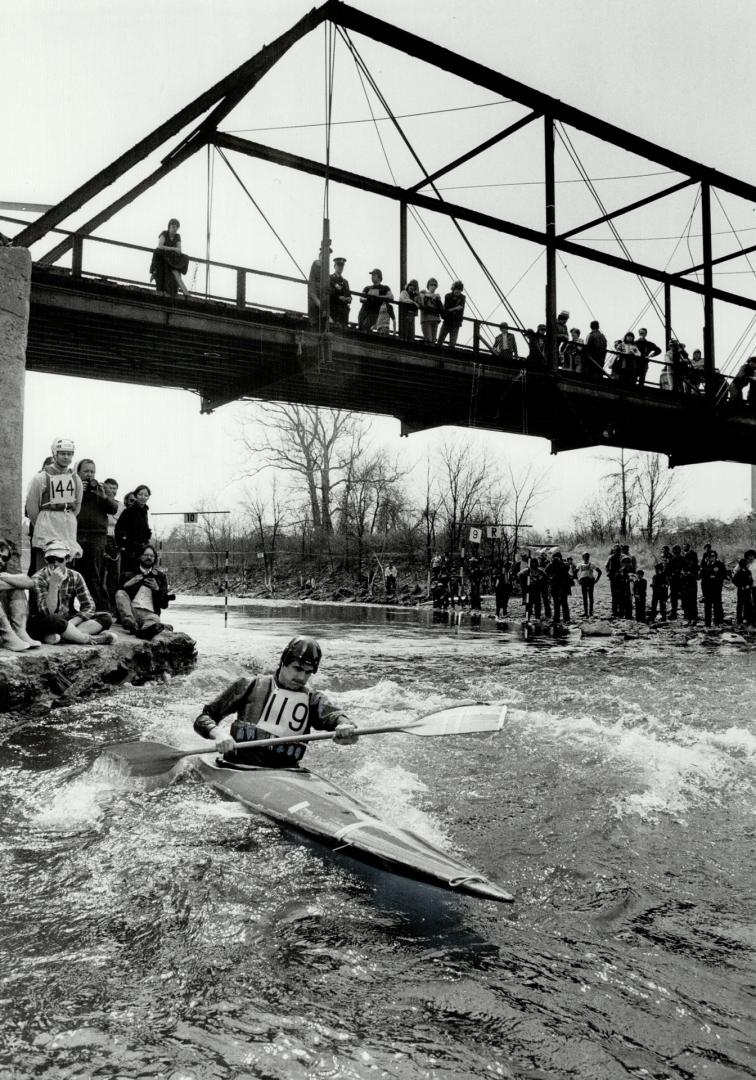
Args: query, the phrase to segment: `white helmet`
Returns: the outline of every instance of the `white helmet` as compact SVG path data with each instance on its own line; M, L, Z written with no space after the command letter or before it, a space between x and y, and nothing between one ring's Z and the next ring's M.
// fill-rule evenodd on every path
M61 437L54 440L51 445L51 453L54 455L61 451L74 453L75 449L75 445L72 440L64 437Z

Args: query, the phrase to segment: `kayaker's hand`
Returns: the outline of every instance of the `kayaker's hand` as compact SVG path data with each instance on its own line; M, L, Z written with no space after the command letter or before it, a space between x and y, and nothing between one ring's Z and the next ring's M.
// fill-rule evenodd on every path
M224 754L233 750L236 746L236 742L230 734L219 734L215 739L215 745L216 751L220 754Z
M344 745L352 745L356 743L358 738L357 728L355 724L350 721L342 721L336 726L334 737L334 742Z

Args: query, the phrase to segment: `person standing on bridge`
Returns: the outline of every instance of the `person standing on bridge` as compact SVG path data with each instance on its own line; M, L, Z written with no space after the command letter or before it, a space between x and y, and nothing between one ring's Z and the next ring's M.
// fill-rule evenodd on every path
M463 291L464 287L461 281L452 282L451 290L444 298L444 314L438 341L439 346L443 343L448 335L450 348L455 348L459 331L463 322L466 299Z
M443 314L443 301L437 293L438 283L435 278L429 278L425 289L418 294L418 301L420 309L420 319L421 331L426 342L435 344L437 337L439 324Z
M393 294L389 286L383 284L383 277L381 269L375 268L371 273L371 284L365 287L363 291L363 299L358 319L358 329L368 332L379 328L380 322L380 332L388 334L388 324L393 315L393 307L387 302L394 299Z
M581 367L579 371L583 378L594 381L599 381L603 378L604 366L607 350L607 340L600 328L600 324L596 319L590 322L590 331L587 337L583 351Z
M649 361L660 355L662 351L659 346L647 338L647 328L639 328L637 339L634 341L640 355L640 359L637 364L637 385L643 387L646 381L649 365Z
M351 293L348 280L343 276L343 272L346 259L341 256L333 259L334 271L330 276L329 283L330 317L333 325L342 329L347 329L349 324L349 316L351 301Z
M82 552L77 540L77 516L81 508L83 492L81 479L71 468L75 449L74 441L66 438L58 438L53 441L51 448L53 461L31 480L26 499L25 512L32 528L32 540L30 576L44 565L44 548L48 541L54 539L61 540L73 557L78 558Z
M166 230L160 233L157 247L154 251L150 268L150 276L155 282L157 294L175 297L180 289L185 298L190 295L183 281L182 275L188 271L189 263L188 257L182 254L181 237L178 231L180 224L177 219L170 219Z

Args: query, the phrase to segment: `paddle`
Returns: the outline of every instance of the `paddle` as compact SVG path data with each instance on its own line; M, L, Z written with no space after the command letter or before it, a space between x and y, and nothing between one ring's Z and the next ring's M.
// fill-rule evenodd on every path
M356 730L359 737L390 732L398 732L424 736L434 736L497 732L502 729L507 706L486 704L468 703L428 714L408 723L376 726ZM113 744L105 748L105 753L116 760L134 776L151 777L170 771L182 758L215 752L212 748L207 750L182 750L157 742L142 741L127 743ZM329 731L236 743L239 748L285 745L335 739L336 732Z

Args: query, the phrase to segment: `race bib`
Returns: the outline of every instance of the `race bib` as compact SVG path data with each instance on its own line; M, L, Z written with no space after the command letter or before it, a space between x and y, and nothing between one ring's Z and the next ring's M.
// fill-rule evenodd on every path
M76 501L76 488L73 474L69 474L53 475L49 476L48 483L48 503L52 506L74 505Z
M309 713L309 693L300 692L274 687L264 707L261 718L257 722L256 727L275 737L280 737L306 733Z

